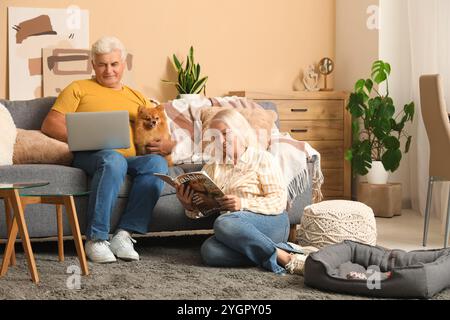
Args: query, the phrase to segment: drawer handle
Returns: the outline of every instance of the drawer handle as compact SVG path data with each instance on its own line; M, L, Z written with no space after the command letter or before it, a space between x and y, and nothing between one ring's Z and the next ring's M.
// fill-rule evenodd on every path
M294 133L304 133L308 132L308 129L291 129L291 132Z
M292 108L291 111L292 112L306 112L309 110L307 108L297 109Z

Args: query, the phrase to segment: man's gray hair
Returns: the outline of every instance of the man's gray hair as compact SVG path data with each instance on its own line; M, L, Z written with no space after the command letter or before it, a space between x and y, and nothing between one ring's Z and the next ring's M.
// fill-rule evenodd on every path
M126 60L127 54L126 50L123 44L118 38L109 36L104 36L97 40L92 46L91 53L92 51L92 59L95 63L95 56L99 54L106 54L110 53L115 50L120 50L121 52L121 60L124 61Z

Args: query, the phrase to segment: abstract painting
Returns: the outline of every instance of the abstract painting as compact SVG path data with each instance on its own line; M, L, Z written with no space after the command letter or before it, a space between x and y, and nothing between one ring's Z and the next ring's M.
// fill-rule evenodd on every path
M82 10L74 5L64 9L31 8L13 7L8 7L9 83L9 100L25 100L42 97L43 93L42 83L43 79L42 48L85 49L89 47L89 14L87 10ZM64 73L66 71L58 69L60 60L56 59L54 63L56 70Z

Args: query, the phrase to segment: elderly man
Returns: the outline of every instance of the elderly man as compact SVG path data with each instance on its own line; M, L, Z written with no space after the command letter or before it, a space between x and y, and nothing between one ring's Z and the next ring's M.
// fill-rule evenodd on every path
M73 166L84 170L92 179L88 208L88 221L86 233L87 240L85 247L88 258L93 262L102 263L116 262L116 257L125 260L139 260L139 256L133 245L132 233L147 233L152 211L159 197L163 187L163 181L155 177L152 173L168 173L167 163L163 156L170 154L174 146L173 141L161 141L147 146L148 155L137 157L132 135L130 137L130 149L106 150L87 152L75 152ZM150 102L139 92L123 85L121 81L125 67L126 51L122 43L115 37L103 37L92 45L92 64L95 71L95 79L75 81L62 91L43 123L41 130L48 135L62 141L67 141L67 133L65 121L65 112L84 112L126 110L130 113L130 126L133 126L133 122L137 115L137 110L140 105L151 106ZM127 205L114 235L109 244L110 217L121 186L127 174L132 175L133 183L130 189Z

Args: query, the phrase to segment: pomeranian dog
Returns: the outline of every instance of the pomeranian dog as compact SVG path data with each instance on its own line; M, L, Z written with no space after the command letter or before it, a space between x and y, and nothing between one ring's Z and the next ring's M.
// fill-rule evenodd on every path
M150 142L161 140L167 140L171 138L170 136L168 124L163 104L153 108L142 106L139 107L135 125L134 141L136 146L137 155L143 155L147 154L146 147ZM165 158L169 166L173 166L172 156L168 154Z

